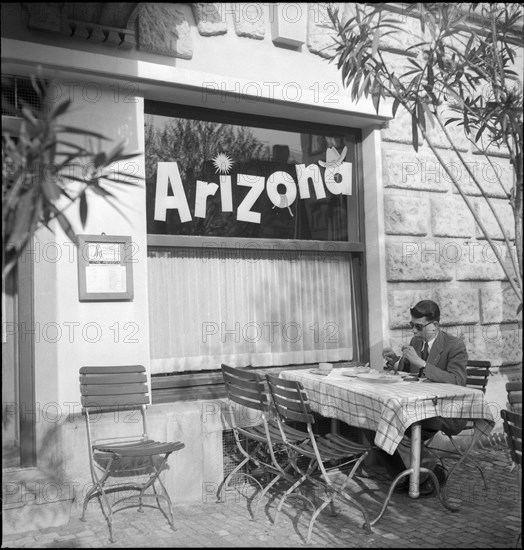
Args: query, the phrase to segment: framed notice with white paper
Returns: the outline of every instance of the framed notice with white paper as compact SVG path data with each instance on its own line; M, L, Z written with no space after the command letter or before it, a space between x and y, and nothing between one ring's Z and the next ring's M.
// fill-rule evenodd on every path
M133 278L131 258L132 254L131 236L112 236L103 235L78 235L78 253L79 301L128 301L133 300Z

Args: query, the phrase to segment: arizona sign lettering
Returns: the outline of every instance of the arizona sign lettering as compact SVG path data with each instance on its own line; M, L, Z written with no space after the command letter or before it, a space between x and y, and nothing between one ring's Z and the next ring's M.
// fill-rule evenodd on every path
M301 199L310 199L309 179L312 181L317 200L326 198L326 187L334 195L352 195L352 164L345 161L347 147L339 154L334 146L326 150L326 162L320 161L316 164L295 164L296 178L284 171L276 171L267 178L242 173L236 174L236 185L250 188L246 195L237 208L237 220L252 223L261 223L261 213L253 210L254 204L264 191L276 208L288 208L292 216L290 207L297 198L297 192ZM157 168L154 220L165 222L168 210L178 210L181 222L190 222L192 218L177 162L159 162ZM206 218L207 198L216 194L220 188L221 207L223 212L233 212L232 177L228 173L234 162L226 155L220 152L213 161L218 173L220 186L214 182L196 181L194 217ZM318 164L325 168L323 180ZM284 192L279 192L278 186L283 186ZM168 194L170 185L172 194Z

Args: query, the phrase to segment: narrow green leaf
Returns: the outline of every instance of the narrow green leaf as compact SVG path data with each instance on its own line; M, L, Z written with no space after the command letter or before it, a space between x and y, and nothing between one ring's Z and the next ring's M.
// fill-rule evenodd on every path
M44 170L40 170L38 178L42 188L44 195L48 201L55 201L59 199L60 195L60 189L57 184L57 179L50 174Z
M54 119L60 116L66 112L69 107L71 103L71 99L67 99L60 103L52 110L51 115Z
M415 152L418 152L418 148L419 144L418 135L417 120L416 116L412 115L412 135L413 145Z
M97 183L98 184L93 184L88 186L88 188L96 194L100 196L106 197L109 196L113 197L113 194L108 191Z
M418 125L419 125L425 133L426 130L426 122L424 108L423 110L422 104L423 102L419 100L416 104L416 113Z
M372 56L375 57L378 51L380 39L381 38L380 27L377 27L374 34L373 38L372 47Z
M77 237L75 233L71 224L67 218L62 212L55 208L55 217L60 225L62 229L67 236L71 242L76 243L77 241Z
M444 126L446 126L451 123L463 120L459 118L450 118L445 121Z
M469 124L469 120L468 113L466 109L464 109L463 114L464 129L468 135L471 133Z
M87 220L88 210L88 206L86 196L84 191L80 196L79 205L80 220L83 228L85 228L85 227Z
M134 158L141 155L141 153L137 152L133 153L131 153L120 155L108 162L109 165L112 162L118 162L120 161L129 159ZM110 158L108 155L108 159Z
M118 173L123 177L119 178L116 178L108 176L102 176L101 179L105 181L112 181L110 182L123 185L127 185L136 187L140 187L140 184L132 181L128 181L129 178L140 179L138 180L144 179L140 176L131 176L130 174L126 174Z
M106 161L106 154L103 152L99 152L95 157L93 161L94 163L95 168L99 168L100 166L105 165Z
M396 97L393 103L392 111L393 119L396 115L396 113L400 104L400 100L397 98Z

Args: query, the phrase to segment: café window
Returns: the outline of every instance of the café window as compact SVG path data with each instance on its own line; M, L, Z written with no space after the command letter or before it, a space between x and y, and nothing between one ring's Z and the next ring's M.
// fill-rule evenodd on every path
M146 101L145 128L146 194L148 245L148 274L151 362L152 375L220 370L220 365L265 367L360 359L365 338L362 319L364 310L362 179L360 172L360 133L354 130L162 104Z

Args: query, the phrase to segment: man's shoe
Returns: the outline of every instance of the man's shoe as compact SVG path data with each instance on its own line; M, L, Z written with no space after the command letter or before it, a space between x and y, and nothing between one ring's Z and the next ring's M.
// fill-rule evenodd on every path
M419 494L421 497L425 496L429 496L435 492L435 486L431 478L429 477L419 485ZM409 476L406 480L401 482L395 486L394 493L409 493Z
M423 497L432 495L435 491L435 486L433 480L429 477L419 485L419 496Z
M437 478L440 487L441 487L446 483L447 475L447 471L442 465L437 463L433 471L433 472Z
M403 479L396 485L394 489L394 493L408 493L409 491L409 476L407 476L407 477Z

